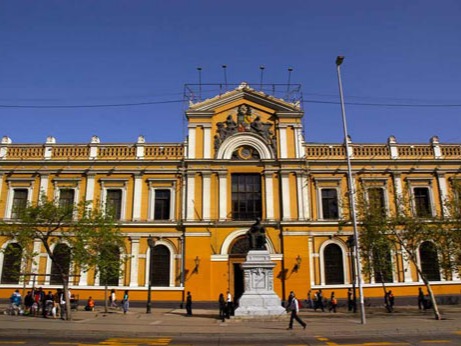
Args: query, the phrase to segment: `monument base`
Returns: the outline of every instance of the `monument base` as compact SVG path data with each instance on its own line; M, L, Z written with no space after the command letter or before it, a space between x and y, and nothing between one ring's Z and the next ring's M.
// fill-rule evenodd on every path
M242 265L244 273L244 282L245 290L239 301L239 306L235 311L235 316L244 316L248 317L255 316L271 316L286 315L286 311L281 305L281 300L276 294L273 289L273 269L276 265L270 259L270 253L266 250L252 250L248 252L246 260Z

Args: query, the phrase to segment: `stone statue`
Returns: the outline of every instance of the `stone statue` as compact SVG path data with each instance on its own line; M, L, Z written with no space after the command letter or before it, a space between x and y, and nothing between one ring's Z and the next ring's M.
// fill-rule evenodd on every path
M249 240L249 244L250 250L266 250L265 243L266 245L266 238L265 229L263 225L261 225L261 219L256 217L256 221L251 227L247 233L247 236Z

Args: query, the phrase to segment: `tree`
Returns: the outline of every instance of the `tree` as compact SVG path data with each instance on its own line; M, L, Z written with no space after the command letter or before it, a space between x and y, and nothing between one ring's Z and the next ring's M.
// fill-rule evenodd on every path
M66 305L66 316L68 320L72 319L69 293L69 268L65 266L52 248L60 244L66 244L70 251L70 257L74 266L84 271L96 267L100 269L104 276L114 272L115 263L104 249L111 246L121 247L123 243L123 238L110 213L106 213L99 209L91 209L84 203L77 206L73 205L60 205L56 200L50 200L43 194L38 201L16 211L17 219L5 221L1 224L1 234L17 243L23 250L23 260L30 264L38 253L33 252L33 244L35 240L40 241L51 261L57 275L62 283ZM120 261L116 269L120 271Z
M123 273L123 264L127 258L120 258L120 248L124 247L124 239L114 220L112 213L98 209L90 210L86 208L75 229L76 246L73 253L80 259L80 265L84 271L93 268L99 273L100 283L104 284L104 304L105 312L107 312L107 296L109 284L118 285L118 279Z
M359 191L356 199L357 205L357 216L359 228L358 229L360 240L360 256L363 263L362 270L364 274L370 278L374 277L375 281L382 284L383 291L385 297L387 291L385 283L392 281L392 260L390 252L394 245L387 231L389 221L384 201L383 189L371 187L365 190ZM388 304L386 299L386 309L390 312L391 308Z
M461 200L456 197L461 195L455 192L443 205L444 212L438 217L432 216L430 211L421 215L416 215L415 201L401 196L395 196L395 209L386 212L382 198L369 193L358 194L357 211L359 224L361 257L364 262L364 270L365 274L378 276L383 284L387 277L391 272L392 265L388 250L393 249L401 253L403 259L412 263L428 292L435 319L440 320L441 316L430 282L440 280L440 271L449 280L454 271L459 271L461 259Z

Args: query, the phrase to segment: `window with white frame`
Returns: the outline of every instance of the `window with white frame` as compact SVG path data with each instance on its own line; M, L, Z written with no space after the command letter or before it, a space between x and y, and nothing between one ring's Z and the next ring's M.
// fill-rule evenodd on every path
M341 205L340 201L341 195L341 178L325 177L315 177L314 180L316 189L318 218L320 220L336 220L340 219L342 214L341 209Z
M430 191L429 187L413 187L413 196L415 216L423 218L428 217L434 216L432 214L432 207L431 202Z
M171 181L167 181L160 179L149 179L149 207L148 214L150 220L164 221L173 220L175 219L175 182Z
M113 216L115 220L119 220L121 219L122 201L122 190L120 189L107 189L106 192L106 212Z
M387 213L386 201L385 196L385 191L383 188L379 187L371 187L367 188L367 199L369 208L371 212L377 213L383 216L385 216Z
M13 196L11 214L11 219L15 219L19 218L23 210L27 207L28 197L28 189L18 188L13 190Z
M126 203L127 187L128 179L120 178L102 178L100 182L102 190L101 191L101 201L106 213L110 213L116 220L124 220L126 216Z
M334 188L320 188L321 198L321 218L326 220L331 219L338 219L339 217L338 189Z
M154 189L154 220L169 220L171 217L171 189Z

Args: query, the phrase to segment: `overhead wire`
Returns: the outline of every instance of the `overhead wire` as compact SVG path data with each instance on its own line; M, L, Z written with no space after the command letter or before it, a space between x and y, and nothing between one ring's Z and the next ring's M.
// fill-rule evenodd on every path
M177 99L173 100L155 101L123 103L102 104L82 105L78 104L70 105L58 105L54 104L50 105L40 105L34 104L30 105L8 104L0 104L0 108L15 108L46 109L59 108L63 109L68 108L98 108L121 107L129 107L142 106L177 103L183 103L184 99ZM362 102L357 102L350 101L344 103L353 106L389 107L404 107L408 108L412 107L421 108L452 108L461 107L461 104L439 104L433 103L429 104L421 103L384 103ZM305 99L301 102L305 104L311 103L320 104L332 104L337 105L341 103L338 101L326 101L314 99Z

